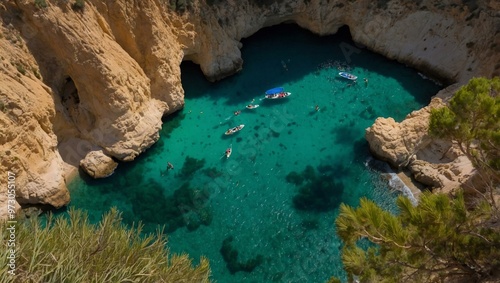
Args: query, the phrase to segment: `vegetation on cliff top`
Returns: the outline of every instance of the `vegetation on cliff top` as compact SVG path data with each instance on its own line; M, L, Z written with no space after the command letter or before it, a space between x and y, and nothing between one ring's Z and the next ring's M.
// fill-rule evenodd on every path
M442 282L448 280L466 279L476 282L500 277L500 214L495 202L496 197L493 191L499 185L500 127L500 79L473 78L466 86L462 87L450 101L449 106L431 111L430 134L436 137L453 140L470 159L483 180L484 188L476 188L478 193L467 200L460 190L454 198L441 194L423 193L418 206L413 206L409 200L402 196L397 199L400 215L394 215L382 209L370 200L362 199L360 206L356 209L342 203L340 210L340 214L336 221L337 232L345 244L342 254L343 264L351 279L356 275L363 282ZM360 239L367 239L371 245L366 249L359 247ZM338 279L332 278L331 283Z
M70 210L68 219L61 217L54 218L48 217L47 225L43 225L36 219L31 219L16 226L15 231L16 251L15 276L8 275L9 266L7 257L10 248L6 246L9 235L7 228L10 224L2 223L0 229L4 245L0 252L0 271L2 275L0 282L209 282L210 270L207 258L201 258L199 266L194 267L187 255L181 255L169 254L166 244L165 236L160 230L155 234L144 237L141 233L141 225L127 230L121 223L121 216L114 208L109 213L105 214L98 225L93 225L89 223L87 215L79 211Z
M437 137L453 141L471 161L481 177L481 185L475 188L475 193L480 195L498 209L495 202L494 191L500 182L500 78L494 78L490 80L485 78L474 78L459 90L450 101L448 106L431 111L429 130L430 134Z
M500 170L500 78L496 78L489 80L485 78L472 78L468 84L461 88L449 102L449 106L437 109L433 109L431 113L429 130L432 135L441 138L450 139L459 146L461 150L474 164L474 166L480 170Z

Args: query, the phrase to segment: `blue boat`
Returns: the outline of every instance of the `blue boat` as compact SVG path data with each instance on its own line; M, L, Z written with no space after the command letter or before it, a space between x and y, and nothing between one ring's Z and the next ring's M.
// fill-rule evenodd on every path
M270 89L265 92L266 95L265 96L266 99L279 99L287 97L291 95L291 93L289 92L285 92L283 87L275 87L277 88Z
M344 78L351 80L356 80L357 78L357 76L351 74L346 72L340 72L339 75Z
M265 92L266 95L272 95L284 92L284 88L282 87L275 87L277 88L270 89Z

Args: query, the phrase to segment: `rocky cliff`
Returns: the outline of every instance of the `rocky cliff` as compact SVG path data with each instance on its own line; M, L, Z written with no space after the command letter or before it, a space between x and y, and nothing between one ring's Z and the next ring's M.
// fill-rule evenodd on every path
M450 192L467 182L474 174L473 166L469 160L462 154L457 146L448 141L432 138L428 133L430 110L434 108L439 108L446 105L440 97L434 97L428 106L407 115L405 119L399 123L391 118L377 118L374 124L366 130L366 136L373 154L379 158L384 160L399 170L406 169L410 171L414 179L431 189L443 192ZM439 94L450 97L450 88L454 90L455 86L444 90Z
M8 171L16 172L17 200L20 204L39 203L60 207L70 201L66 186L66 170L81 165L89 173L99 178L109 174L118 161L130 161L157 141L162 117L183 107L183 92L180 81L180 62L190 60L198 64L209 80L217 80L234 73L242 68L240 39L251 35L263 27L284 23L295 23L320 35L333 34L343 25L348 25L354 40L360 43L356 48L367 48L420 69L430 75L451 82L463 83L473 76L491 76L500 74L500 3L495 0L448 0L377 0L340 1L336 0L172 0L168 1L84 0L7 0L0 3L1 28L0 47L0 133L0 175L6 176ZM5 216L5 193L0 196L1 215ZM2 179L2 191L6 188Z

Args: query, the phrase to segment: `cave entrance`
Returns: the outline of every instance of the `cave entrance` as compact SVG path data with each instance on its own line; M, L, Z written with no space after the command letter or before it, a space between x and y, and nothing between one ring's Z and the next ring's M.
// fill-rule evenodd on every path
M282 85L292 81L300 80L324 66L326 60L342 62L350 61L354 58L346 58L343 53L350 55L357 55L361 47L353 41L349 27L345 25L339 28L335 34L320 36L292 22L289 22L263 28L248 37L241 39L242 45L241 52L243 63L242 71L217 82L211 82L206 79L193 55L184 57L181 67L181 81L187 98L197 98L209 94L212 100L225 99L230 99L229 104L235 103L239 100L252 100L254 95L274 86ZM233 83L242 86L229 96L224 92L215 91L221 87L220 82L224 85Z
M71 108L72 109L78 108L78 106L80 102L78 91L74 82L71 77L68 76L64 81L61 92L61 101L62 105L66 108L67 111L71 112Z

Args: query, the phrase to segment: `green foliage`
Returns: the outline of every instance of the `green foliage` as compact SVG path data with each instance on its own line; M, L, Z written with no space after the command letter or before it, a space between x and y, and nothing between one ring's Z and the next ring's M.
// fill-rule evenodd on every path
M45 0L35 0L34 3L35 7L39 9L42 9L47 7L47 4Z
M32 67L32 71L35 76L37 79L41 79L41 76L39 72L36 68Z
M193 0L168 0L169 8L177 12L182 13L189 9L192 5L193 4Z
M74 11L83 12L83 11L85 7L85 1L83 0L75 0L75 1L71 6Z
M207 259L202 257L198 266L193 267L191 260L185 255L170 254L166 248L166 237L161 231L145 237L141 235L141 225L126 230L121 223L121 215L114 208L102 217L102 221L96 226L89 223L87 215L80 211L71 210L67 219L62 217L53 218L49 216L46 224L42 225L37 219L32 218L25 222L18 222L16 229L16 275L11 278L7 278L8 274L7 257L8 250L5 246L0 252L0 271L4 280L12 278L10 282L164 282L168 277L168 282L209 282L210 270ZM6 229L10 224L2 223L0 229L3 239L6 235Z
M340 214L336 221L338 234L345 244L342 253L342 259L345 269L350 276L358 276L361 282L429 282L431 278L448 279L452 281L461 278L486 278L500 268L500 233L490 206L485 203L472 210L467 209L463 196L459 193L455 199L450 199L447 195L426 193L422 195L418 206L413 206L409 199L400 195L397 202L401 215L393 215L379 207L372 200L362 199L357 209L344 204L340 208ZM359 247L360 239L366 239L375 244L365 249Z
M16 66L17 71L23 75L26 75L26 70L23 64L21 63L15 63L15 68Z
M498 77L490 80L485 78L474 78L470 80L468 84L462 87L454 96L450 101L449 106L438 109L432 109L431 114L429 128L429 133L436 137L449 139L457 143L465 155L473 162L475 167L479 170L483 170L489 167L494 170L500 170L500 79Z

